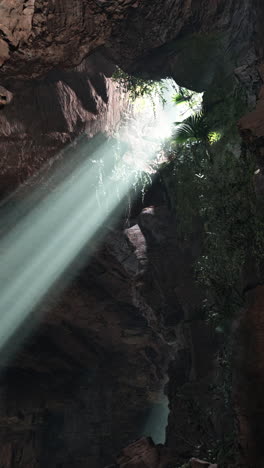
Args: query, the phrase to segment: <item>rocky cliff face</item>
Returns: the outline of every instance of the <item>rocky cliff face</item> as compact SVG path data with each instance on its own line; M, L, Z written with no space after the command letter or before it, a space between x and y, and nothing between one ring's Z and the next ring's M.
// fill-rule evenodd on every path
M1 441L0 458L4 468L98 468L108 463L121 448L143 434L154 408L165 405L162 391L167 377L167 367L170 360L168 392L170 413L166 444L177 451L175 462L187 460L193 447L198 447L198 454L206 452L213 440L220 437L225 426L225 414L220 421L221 403L215 402L210 387L212 381L217 383L219 369L214 357L216 334L195 315L202 296L196 289L191 266L199 248L198 242L190 246L180 245L176 239L175 221L162 194L160 199L150 197L142 213L138 210L130 228L111 229L103 245L57 302L51 298L43 309L44 317L38 330L19 352L1 378L0 429ZM55 154L80 135L92 136L99 132L109 132L121 118L126 100L110 79L115 63L130 71L152 77L173 76L179 84L193 89L207 91L212 107L223 97L223 90L234 78L244 87L252 107L261 81L257 66L262 53L260 35L261 1L254 5L247 1L154 0L151 4L146 0L76 1L0 0L0 142L1 160L0 173L2 197L39 170L47 162L52 165ZM246 450L249 439L254 468L261 466L258 433L261 419L252 422L259 403L248 406L256 382L262 388L261 363L254 368L254 383L236 398L241 422L241 440ZM256 353L261 354L260 335L254 336L260 322L261 294L247 322L252 323L250 353L243 372L248 375ZM241 122L247 136L257 132L258 142L262 139L262 105L260 100L254 115Z
M263 434L263 402L262 398L263 380L263 286L259 286L248 291L247 296L247 305L239 320L236 332L238 347L237 345L235 356L235 400L237 404L237 409L239 428L241 451L242 455L241 466L252 468L262 466L263 462L263 451L261 447Z
M177 247L173 244L168 247L168 238L173 239L173 226L164 207L155 212L143 212L140 219L145 226L144 235L139 225L135 224L124 231L110 230L102 247L97 251L92 260L58 301L50 297L43 310L44 317L32 339L26 343L9 366L1 381L1 461L6 468L12 468L16 466L37 468L48 465L52 467L102 467L125 445L150 430L154 438L161 437L148 423L157 414L155 423L160 424L166 413L166 400L163 393L168 363L174 347L181 345L175 333L177 326L181 328L180 317L173 317L174 323L169 320L172 312L178 305L176 297L172 295L166 299L166 293L172 289L172 279L177 269L174 259L177 254ZM152 217L152 233L158 238L154 244L148 241L145 217ZM169 249L172 255L170 264L164 262L164 250ZM165 426L159 429L164 438ZM164 339L164 335L169 337L171 345ZM156 291L155 301L153 295L153 287ZM159 231L162 222L162 237ZM166 268L164 278L161 271Z
M0 455L5 467L38 468L48 465L52 467L101 467L109 463L120 449L142 435L151 435L157 442L164 441L167 411L167 403L164 388L168 378L167 371L170 362L167 392L170 404L170 413L166 444L173 450L172 459L178 463L189 458L191 446L203 443L202 449L197 449L197 453L204 453L223 429L223 423L214 419L214 413L218 414L213 396L208 391L216 372L214 353L216 344L214 332L197 317L197 309L201 301L201 294L194 282L192 267L199 245L181 245L177 239L176 221L164 202L164 193L154 186L155 206L145 208L135 216L131 227L110 228L103 244L59 300L50 296L37 314L43 317L31 339L22 346L2 376L0 384L1 404L0 423L1 445ZM209 413L201 418L203 410ZM211 416L209 408L216 410ZM166 450L162 449L167 460Z
M185 87L192 81L187 72L192 70L194 66L199 67L200 83L196 79L193 83L194 87L202 86L202 82L211 82L214 77L214 68L219 66L218 56L215 49L215 39L224 48L219 53L230 53L232 58L247 56L248 50L248 40L254 32L256 25L256 11L251 6L250 2L234 0L209 2L193 0L188 1L176 0L167 0L161 5L158 0L154 0L151 5L145 0L116 0L109 2L102 0L92 1L78 0L61 2L58 0L41 2L37 0L10 1L1 0L1 68L0 75L4 84L31 79L44 74L55 66L71 67L81 62L83 58L99 47L113 57L115 63L143 71L155 70L160 76L175 75L176 81L181 81L180 77L184 76Z
M175 466L176 460L175 455L172 450L169 449L160 444L156 446L150 438L143 438L124 448L116 460L117 464L113 464L106 468L127 468L125 467L138 468L144 467L151 468L166 468L169 466ZM218 465L195 458L192 457L188 464L184 464L190 468L218 468Z
M27 179L35 174L47 164L50 168L54 162L54 155L58 156L59 151L64 148L81 135L85 135L88 139L100 132L111 134L117 125L126 107L126 96L109 77L113 71L113 66L98 53L86 60L80 65L68 71L56 69L41 79L32 81L10 97L10 93L2 90L2 95L6 97L6 103L0 111L0 148L1 154L0 173L1 189L2 195L13 190Z
M237 349L235 355L235 399L237 403L237 410L240 434L240 442L242 457L241 466L253 468L263 465L263 452L262 448L263 424L262 418L263 412L262 395L263 383L263 347L262 343L263 323L263 285L250 282L246 295L247 300L245 308L241 313L236 329L236 337ZM259 55L258 73L261 78L257 99L256 107L239 120L239 129L246 149L256 161L256 170L254 180L257 204L260 210L263 210L264 181L263 170L264 138L263 89L264 78L262 30L260 30L258 47ZM260 21L263 16L260 9Z

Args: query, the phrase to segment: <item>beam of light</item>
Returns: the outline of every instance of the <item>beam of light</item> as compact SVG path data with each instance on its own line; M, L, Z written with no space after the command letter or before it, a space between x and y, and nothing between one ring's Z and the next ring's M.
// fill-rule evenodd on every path
M116 167L114 162L109 145L106 141L96 152L96 160L102 162L105 178L95 191L94 184L98 176L98 168L97 164L91 165L91 160L94 156L89 155L89 159L79 162L78 145L65 167L61 167L53 176L53 190L45 195L43 189L39 193L37 189L17 206L14 216L17 221L10 231L3 235L0 241L1 269L0 276L0 350L4 349L9 341L25 322L54 285L60 280L60 284L66 281L64 274L67 269L80 254L89 250L106 225L106 221L111 217L134 183L134 174L132 170L127 172L124 176L117 181L112 175L122 171L123 163L122 159ZM155 156L157 149L157 145L161 140L160 129L161 129L159 117L155 122L156 128L152 129L156 135L154 143L134 135L132 126L126 128L127 139L132 141L132 145L136 142L136 152L144 155L144 163L151 161ZM12 214L3 218L2 222L8 224L12 218ZM162 114L163 124L167 117L166 108ZM142 126L142 115L138 120L138 124ZM102 202L98 206L98 198ZM173 120L169 119L171 125Z

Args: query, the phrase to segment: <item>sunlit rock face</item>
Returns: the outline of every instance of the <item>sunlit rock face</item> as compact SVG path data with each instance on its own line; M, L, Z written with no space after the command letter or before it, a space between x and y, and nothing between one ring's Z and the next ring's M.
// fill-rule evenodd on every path
M111 34L113 24L119 20L123 20L129 8L137 5L137 0L116 0L110 4L106 1L66 0L62 2L58 0L53 1L49 0L25 0L21 1L17 0L1 0L0 7L0 27L3 32L0 45L1 75L9 81L16 80L31 79L43 74L58 65L72 67L80 63L82 59L104 43Z
M38 171L47 163L52 166L54 157L64 147L81 135L85 135L88 139L100 132L111 134L118 124L125 109L127 101L125 95L109 77L113 71L113 66L100 55L96 54L85 61L76 68L66 71L55 69L42 79L30 82L12 94L0 86L0 141L1 160L0 165L0 175L1 195L11 191Z

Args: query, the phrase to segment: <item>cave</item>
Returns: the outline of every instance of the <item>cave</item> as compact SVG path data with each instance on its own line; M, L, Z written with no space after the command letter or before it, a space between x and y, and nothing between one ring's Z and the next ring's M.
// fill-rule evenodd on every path
M0 0L0 443L0 468L263 468L264 321L264 67L263 34L264 6L260 0L33 0Z

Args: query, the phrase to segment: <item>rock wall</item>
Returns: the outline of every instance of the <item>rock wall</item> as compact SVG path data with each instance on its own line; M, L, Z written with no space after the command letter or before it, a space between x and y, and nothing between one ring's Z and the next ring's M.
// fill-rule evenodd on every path
M59 299L50 295L36 315L43 315L31 340L27 339L5 371L0 384L1 405L0 410L1 457L6 468L43 468L48 465L55 468L101 467L108 464L121 449L142 435L155 435L160 424L165 435L165 423L162 412L166 415L166 400L164 394L169 361L169 381L166 385L170 411L166 440L168 448L172 449L174 463L183 463L192 455L205 455L227 426L225 416L218 420L223 406L215 400L215 393L211 388L220 371L214 358L217 344L215 333L201 320L199 312L203 294L195 284L193 272L193 263L200 249L199 236L192 245L178 241L176 219L165 204L165 194L157 182L146 198L146 205L152 200L156 204L140 209L140 203L134 215L131 227L125 229L122 222L114 229L110 227L106 239L70 286Z
M31 79L44 74L51 69L62 64L67 67L72 67L80 63L86 56L105 43L111 32L113 23L124 19L129 9L137 4L137 0L116 0L110 4L103 0L94 1L76 0L72 1L48 0L25 0L21 2L17 0L1 0L0 6L1 52L1 77L10 83L26 79Z
M264 290L263 286L258 286L247 292L247 305L237 324L236 335L234 389L234 399L238 416L239 434L239 439L241 450L241 466L251 468L262 466L264 462L262 445L263 435L263 397L262 399L264 381L263 364L263 321L264 299Z
M67 71L55 69L43 78L39 80L32 81L13 94L11 102L4 105L0 113L0 149L1 153L0 172L1 195L13 190L30 177L34 175L46 165L50 168L54 164L54 159L58 159L60 150L64 148L81 135L85 135L88 139L101 132L109 135L115 130L127 105L127 99L125 93L109 78L115 68L98 53L97 53L75 68ZM2 91L2 96L10 97L6 91Z
M38 314L45 314L34 335L20 350L2 377L0 388L1 402L0 432L1 436L0 460L4 468L40 468L48 466L52 468L77 468L86 467L101 468L124 446L144 433L144 428L156 406L165 405L163 391L167 365L171 352L161 333L156 311L150 304L151 290L140 292L146 275L152 284L155 280L155 273L148 273L147 243L139 227L135 224L124 232L116 230L110 231L103 245L59 300L49 297Z
M234 397L238 419L241 453L241 466L251 468L262 466L264 462L262 445L263 427L263 406L262 402L263 382L263 326L264 292L263 287L258 280L251 279L246 290L246 305L239 318L236 328L236 343L234 367L235 371L234 386ZM240 119L239 128L245 146L248 152L256 161L256 169L254 181L258 210L263 210L264 180L263 170L264 140L263 88L264 76L262 60L258 67L258 71L261 78L261 86L257 96L256 107ZM262 260L260 262L260 271L263 272Z
M215 68L219 66L219 55L225 54L226 66L228 62L227 54L231 53L232 60L248 54L248 41L254 32L257 15L250 2L234 0L216 0L212 2L192 0L166 0L161 4L158 0L154 0L150 6L148 0L116 0L109 2L102 0L51 1L25 0L21 3L17 0L1 0L0 8L1 18L1 62L0 77L3 81L3 85L15 83L41 75L57 66L71 67L81 62L84 57L100 47L117 62L124 66L143 71L154 71L160 75L175 74L179 81L183 78L186 86L191 82L195 87L214 78ZM201 78L200 83L188 76L195 66ZM215 38L222 48L216 55Z

